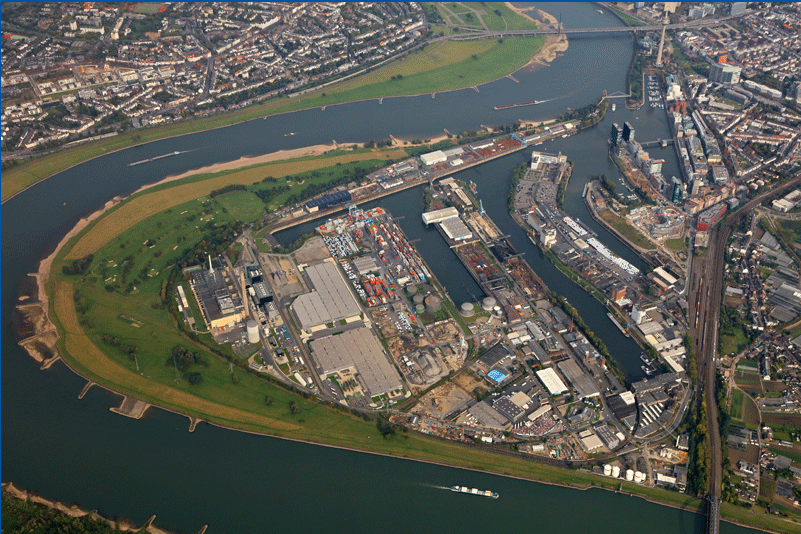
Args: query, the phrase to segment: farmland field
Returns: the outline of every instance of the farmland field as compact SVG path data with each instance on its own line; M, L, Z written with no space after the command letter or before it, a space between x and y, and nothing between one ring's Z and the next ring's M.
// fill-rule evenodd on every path
M744 396L743 413L743 420L746 425L755 426L759 424L759 410L755 402L752 398L748 396Z
M734 389L732 392L731 409L730 414L733 419L742 420L743 416L743 409L744 395L742 391L738 389Z

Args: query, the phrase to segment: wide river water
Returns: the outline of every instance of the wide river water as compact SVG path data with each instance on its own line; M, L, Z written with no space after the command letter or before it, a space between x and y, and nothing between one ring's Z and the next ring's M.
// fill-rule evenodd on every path
M702 516L599 490L580 491L462 470L239 433L202 424L190 435L186 418L154 409L138 422L110 413L120 398L95 387L80 401L76 398L85 381L59 363L43 373L17 344L12 332L13 309L19 295L31 293L30 273L74 224L116 195L124 195L166 176L217 162L331 141L358 142L374 139L432 137L447 129L453 133L524 119L542 120L590 103L606 91L625 91L624 77L633 52L629 36L600 36L571 39L568 51L544 69L514 73L519 84L507 78L472 89L419 97L391 98L287 114L147 144L92 160L50 178L3 204L2 208L2 478L26 489L112 517L127 517L141 524L154 513L157 526L179 532L195 532L206 523L210 533L291 532L446 532L522 530L528 532L703 533ZM639 378L638 347L618 332L597 303L550 265L505 211L512 171L530 156L529 149L461 173L456 177L475 181L488 213L553 291L566 296L604 340L630 379ZM606 139L612 122L632 121L642 141L667 135L663 113L649 108L630 113L618 99L618 109L592 130L542 145L537 149L566 154L576 164L565 200L567 212L592 226L609 247L640 267L643 262L590 219L580 195L588 175L617 176L606 155ZM400 222L444 285L456 303L481 297L481 292L435 231L423 228L421 189L413 189L378 201L396 215L407 215ZM620 21L588 4L541 4L542 9L562 18L566 27L620 26ZM442 489L455 483L500 492L498 501L464 496ZM554 98L547 104L494 112L494 105ZM134 167L127 163L179 150L193 152ZM676 164L671 150L651 150L666 159L665 175L675 174ZM721 533L737 534L751 531L722 523ZM304 231L298 227L278 236L286 241ZM464 514L465 504L476 513Z

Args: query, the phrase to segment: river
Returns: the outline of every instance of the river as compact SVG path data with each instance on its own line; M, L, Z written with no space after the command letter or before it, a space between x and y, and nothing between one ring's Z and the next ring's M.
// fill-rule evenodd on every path
M444 127L453 133L521 119L542 120L590 103L606 88L610 93L625 90L624 77L633 51L629 36L574 38L567 52L545 69L515 72L516 83L507 78L480 87L480 92L466 90L422 97L392 98L293 113L151 143L102 157L66 170L7 201L2 208L2 413L2 479L51 498L97 510L106 517L127 517L141 524L154 513L158 527L189 533L208 523L210 534L260 532L407 532L425 530L444 532L523 530L534 532L574 532L703 533L702 516L595 489L583 492L485 474L239 433L202 424L190 435L186 418L154 409L138 422L108 412L120 398L95 387L80 401L76 397L85 382L59 363L43 373L16 343L11 325L18 296L31 293L30 274L74 223L116 195L124 195L169 175L221 161L332 141L355 142L394 137L411 138L438 135ZM632 376L636 375L624 358L637 349L608 322L601 306L559 274L530 243L506 213L506 195L512 170L528 157L526 150L456 176L476 181L487 211L551 288L568 297ZM562 151L576 163L565 201L569 213L594 226L606 244L630 261L641 264L631 252L591 222L579 196L589 174L614 174L603 148L610 121L630 117L620 101L617 113L594 129L541 146L543 150ZM419 188L380 201L396 215L408 214L400 223L411 238L421 237L418 247L457 303L479 291L470 277L455 268L439 235L422 227ZM561 12L565 26L620 25L614 17L599 14L591 4L555 4L542 7L558 17ZM499 491L498 501L458 495L440 488L454 483ZM494 112L494 105L558 97L545 105ZM633 114L636 131L659 130L657 115ZM178 150L192 152L133 167L126 164ZM724 534L742 534L749 530L722 523Z

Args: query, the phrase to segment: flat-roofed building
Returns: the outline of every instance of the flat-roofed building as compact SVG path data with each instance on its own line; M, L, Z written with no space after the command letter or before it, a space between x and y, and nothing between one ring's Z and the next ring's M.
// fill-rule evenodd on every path
M427 225L433 223L441 222L451 218L458 217L459 213L455 207L450 207L442 209L423 213L422 216L423 222Z
M313 340L310 343L312 354L322 374L327 374L351 368L355 368L358 374L357 378L362 382L372 396L380 395L398 390L403 387L402 380L384 352L382 347L369 327L360 327L335 335Z
M580 369L576 362L571 359L568 359L557 364L557 366L572 384L576 390L579 399L587 398L600 395L600 391L594 381L585 373Z
M551 395L559 395L568 391L567 386L562 381L556 372L551 368L546 368L548 369L538 370L536 373L539 378L548 390Z
M360 317L361 309L335 264L326 262L308 266L304 271L309 278L313 291L298 296L292 304L291 309L298 320L301 328L309 333L325 328L325 324L344 319L350 321Z
M440 224L446 235L453 241L463 241L473 237L472 233L459 217L454 217L443 220Z

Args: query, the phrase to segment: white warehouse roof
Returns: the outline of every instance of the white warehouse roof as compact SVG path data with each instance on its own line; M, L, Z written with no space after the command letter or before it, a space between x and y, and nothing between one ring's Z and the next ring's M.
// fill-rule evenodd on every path
M304 330L309 331L316 326L359 315L362 311L347 285L341 276L336 265L328 262L308 266L305 271L315 291L298 296L292 304L292 309Z
M537 375L551 394L552 395L558 395L568 391L567 387L552 368L547 368L536 372Z
M423 221L426 225L443 221L444 220L455 217L458 217L459 213L455 207L449 207L442 209L423 213L422 216Z

